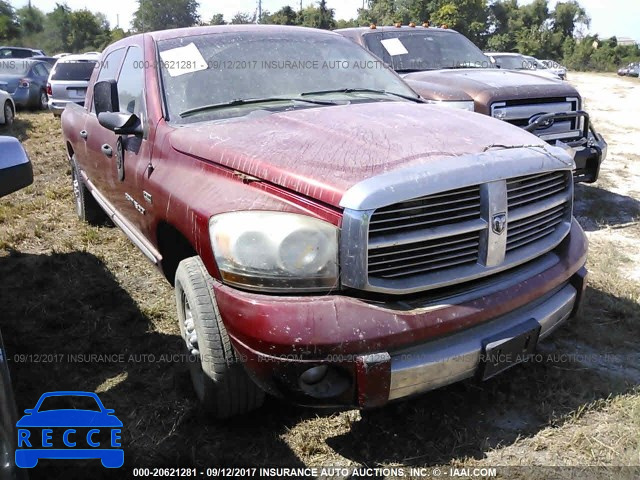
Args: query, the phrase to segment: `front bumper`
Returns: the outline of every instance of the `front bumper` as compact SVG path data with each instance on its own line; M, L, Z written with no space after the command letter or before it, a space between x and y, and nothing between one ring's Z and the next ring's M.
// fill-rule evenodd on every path
M49 110L55 115L61 115L64 110L68 104L75 103L79 104L80 106L84 106L84 101L80 101L76 102L69 100L57 100L50 97L48 104Z
M594 183L598 178L601 164L606 158L608 151L608 145L601 134L597 133L591 124L589 115L583 111L576 111L574 112L552 113L539 116L536 120L528 125L525 130L538 134L538 128L554 123L555 121L571 119L577 121L582 118L582 134L579 139L567 142L555 141L555 146L563 146L568 145L573 151L576 168L573 174L575 183ZM544 134L539 135L544 139Z
M17 88L14 93L11 94L13 100L16 106L20 108L27 108L33 106L34 102L34 97L31 92L31 88Z
M403 302L377 303L343 295L332 295L313 297L281 297L242 292L216 282L213 287L219 310L234 346L250 375L266 391L304 405L376 407L391 401L450 384L473 375L478 371L483 340L532 318L540 324L540 338L544 337L577 312L584 291L587 242L584 233L574 220L571 232L562 244L544 260L554 259L532 271L507 274L500 282L465 292L459 297L407 301L404 308ZM311 388L300 379L303 373L316 366L328 366L330 371L321 387Z

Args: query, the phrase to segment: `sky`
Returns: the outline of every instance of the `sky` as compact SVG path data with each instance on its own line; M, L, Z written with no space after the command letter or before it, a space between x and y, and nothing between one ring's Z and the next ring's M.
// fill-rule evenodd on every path
M615 35L619 37L630 37L640 42L640 0L579 0L581 4L587 11L592 20L590 33L598 33L603 39ZM92 11L105 13L113 27L118 24L126 30L139 3L135 0L108 0L104 3L93 0L66 0L67 5L73 9L87 8ZM203 20L208 20L216 13L222 13L228 21L236 12L254 12L257 7L257 0L199 0L200 6L200 14ZM328 7L335 9L336 18L350 19L357 17L357 9L363 7L363 0L327 0ZM276 11L287 4L298 10L300 5L300 0L263 0L263 10ZM65 0L32 0L32 5L36 6L46 12L51 11L55 6L56 2L65 4ZM29 0L8 0L17 9L27 4ZM305 7L312 2L308 0L302 0ZM520 0L521 4L528 3L533 0ZM557 0L550 0L551 5L555 5ZM110 7L105 8L105 3Z

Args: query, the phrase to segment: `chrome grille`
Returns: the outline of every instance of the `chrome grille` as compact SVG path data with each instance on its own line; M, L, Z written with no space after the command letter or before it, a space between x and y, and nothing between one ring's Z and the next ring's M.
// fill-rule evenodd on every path
M399 278L470 263L474 264L478 261L479 247L479 232L471 232L466 234L404 245L399 247L386 247L374 250L369 255L369 275L385 278Z
M491 115L496 118L506 121L522 128L528 126L532 118L540 114L553 113L575 112L579 110L579 99L574 97L566 98L528 99L525 101L520 100L494 103L491 107ZM567 120L557 121L549 127L537 129L534 133L544 140L549 141L561 139L567 140L580 138L582 136L581 125L582 120L578 119L571 119Z
M460 189L420 198L378 209L372 217L370 222L369 231L370 239L392 232L396 233L419 229L430 229L462 222L472 219L480 218L480 190L478 186Z
M373 210L368 221L366 272L370 288L401 292L408 284L412 290L436 288L460 283L514 267L539 256L557 246L568 232L571 224L573 184L570 170L560 170L533 174L466 187L412 199ZM492 220L506 213L507 220L506 231L501 232L493 229Z
M567 210L570 218L570 199L566 199L566 192L572 179L566 172L556 171L514 178L507 181L507 192L509 217L517 218L509 222L507 239L506 252L508 253L552 235L560 228L567 217ZM548 207L541 210L535 205L544 205L544 202L552 202ZM554 198L558 201L553 202Z
M558 227L563 222L566 212L566 205L563 204L536 215L529 217L510 223L508 229L507 244L506 251L509 252L544 238L554 233Z
M507 181L508 208L512 209L528 205L548 198L565 191L567 187L567 176L563 171L546 173L520 177Z

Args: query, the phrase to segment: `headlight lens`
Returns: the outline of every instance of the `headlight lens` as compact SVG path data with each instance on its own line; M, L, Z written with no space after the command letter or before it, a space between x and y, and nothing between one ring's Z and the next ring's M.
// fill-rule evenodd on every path
M296 290L301 291L329 290L338 287L338 228L326 222L306 216L283 212L272 212L258 211L256 212L235 212L218 215L211 218L209 226L210 236L215 257L224 282L246 288L264 291Z
M435 104L451 108L455 108L465 110L471 111L475 111L474 102L472 101L436 101Z

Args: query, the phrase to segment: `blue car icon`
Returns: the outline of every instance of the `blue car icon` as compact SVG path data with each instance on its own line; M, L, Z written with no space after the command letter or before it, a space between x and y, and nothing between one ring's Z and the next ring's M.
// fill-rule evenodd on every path
M25 410L25 415L16 424L18 431L18 441L15 457L16 465L21 468L34 468L40 459L100 459L105 468L120 468L124 463L124 452L121 446L121 431L123 424L114 414L114 410L106 409L96 394L91 392L64 391L46 393L42 395L34 408ZM64 408L50 408L61 404Z

